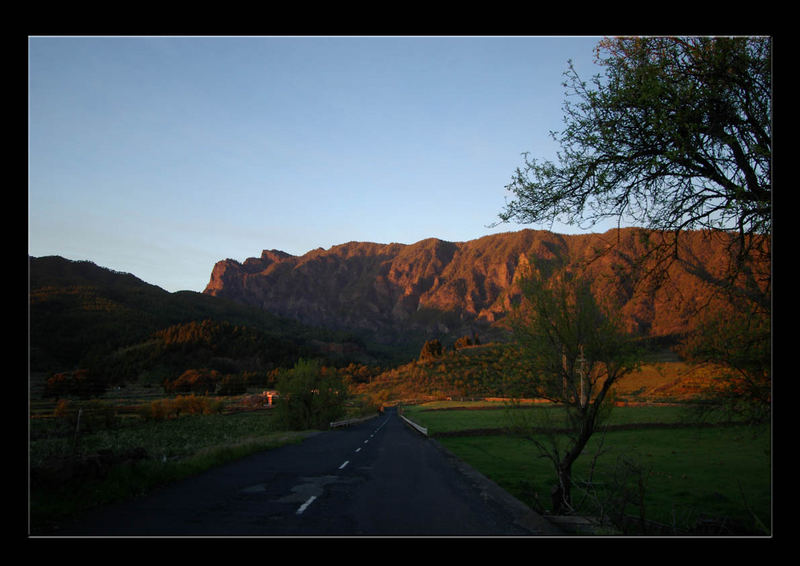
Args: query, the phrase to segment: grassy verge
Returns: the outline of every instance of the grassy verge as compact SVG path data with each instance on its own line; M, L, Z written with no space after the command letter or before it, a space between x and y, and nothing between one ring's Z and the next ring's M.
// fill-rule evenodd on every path
M754 427L739 425L719 427L681 426L659 428L648 425L685 425L686 411L676 406L658 407L617 407L608 422L625 427L594 436L575 465L574 476L577 486L572 496L581 513L588 515L627 515L635 520L623 528L634 534L731 534L764 535L770 533L772 504L771 481L771 438L769 425ZM550 489L555 482L552 464L540 456L532 442L509 434L455 435L457 431L502 428L507 422L507 412L502 409L462 410L429 410L432 406L405 407L405 415L429 429L430 434L452 452L534 509L546 513L550 506ZM514 411L554 411L553 407L533 407Z
M432 435L474 430L498 430L508 427L512 421L557 422L564 410L551 404L531 404L512 408L501 402L459 402L445 401L404 407L405 415L430 430ZM686 423L691 417L691 411L683 406L677 405L613 407L609 413L607 423L616 427L638 425L670 424L675 425Z
M187 415L180 418L156 421L142 421L135 419L78 435L64 434L62 423L32 421L30 449L30 533L35 534L52 534L60 523L95 506L128 499L146 493L154 488L266 449L301 440L306 433L275 430L269 410L222 415Z

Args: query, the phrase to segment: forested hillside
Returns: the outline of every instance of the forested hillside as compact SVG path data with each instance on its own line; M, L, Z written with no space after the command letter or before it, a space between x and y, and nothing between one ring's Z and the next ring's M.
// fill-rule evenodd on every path
M338 348L356 359L361 356L369 357L360 343L345 333L309 328L299 323L223 299L186 291L171 293L128 274L115 272L86 261L72 261L57 257L31 258L29 262L29 356L31 372L70 374L79 369L106 384L137 380L161 383L165 379L174 379L188 368L205 368L225 373L266 372L273 368L290 366L303 356L337 357L331 344L349 343L349 348ZM352 360L339 356L338 364Z

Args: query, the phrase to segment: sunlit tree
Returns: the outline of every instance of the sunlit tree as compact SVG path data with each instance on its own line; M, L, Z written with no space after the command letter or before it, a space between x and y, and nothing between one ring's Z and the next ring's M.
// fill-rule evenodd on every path
M682 345L681 353L700 368L701 373L711 378L710 386L704 390L703 402L695 407L702 412L723 412L728 418L742 419L751 423L763 422L770 417L772 396L771 379L771 330L769 318L757 310L752 309L750 303L743 301L738 304L738 308L705 312L700 321L697 332L687 337Z
M427 361L439 358L443 355L443 348L441 342L437 339L432 339L427 341L426 341L421 350L419 358L422 361Z
M732 266L733 277L743 261L755 254L767 257L763 265L769 265L769 237L772 231L772 168L771 39L767 37L627 37L603 39L596 47L596 62L605 72L585 82L570 63L565 80L564 128L551 134L560 147L557 162L543 161L527 154L507 187L514 197L500 214L501 222L514 221L527 224L545 224L559 221L588 228L609 219L655 230L663 236L658 265L662 266L676 258L681 231L702 229L734 234L730 240L739 261ZM762 286L761 306L769 305L768 287Z
M601 39L596 48L596 62L603 71L585 82L570 64L565 76L564 128L551 134L560 147L556 163L526 155L507 188L513 196L499 216L502 222L515 221L527 224L545 224L559 221L588 228L606 220L648 228L647 250L634 268L635 281L663 282L675 262L710 284L738 310L758 317L758 325L736 324L735 330L747 332L748 351L757 352L759 388L770 382L770 356L759 354L770 350L772 197L772 40L768 37L626 37ZM706 324L691 345L697 359L728 367L721 380L743 375L739 367L732 365L724 343L713 339L733 331L729 308L712 313L706 304L697 307ZM726 273L712 275L680 245L681 235L694 229L724 241L730 254ZM721 385L738 387L735 380Z

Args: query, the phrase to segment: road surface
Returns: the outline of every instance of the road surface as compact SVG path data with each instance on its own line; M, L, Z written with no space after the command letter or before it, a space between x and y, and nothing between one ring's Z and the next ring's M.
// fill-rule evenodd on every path
M483 536L548 536L561 534L549 523L410 426L392 410L360 424L316 434L300 443L262 452L164 488L137 500L98 510L59 531L60 536L226 537L235 536L408 536L412 537Z

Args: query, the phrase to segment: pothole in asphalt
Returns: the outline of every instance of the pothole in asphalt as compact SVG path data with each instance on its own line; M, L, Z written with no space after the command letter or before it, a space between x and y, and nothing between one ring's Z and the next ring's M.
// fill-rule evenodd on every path
M336 482L341 481L341 478L336 476L319 476L321 477L302 478L301 483L291 488L291 493L278 499L278 501L288 503L305 502L309 497L313 496L317 497L321 496L326 486Z

